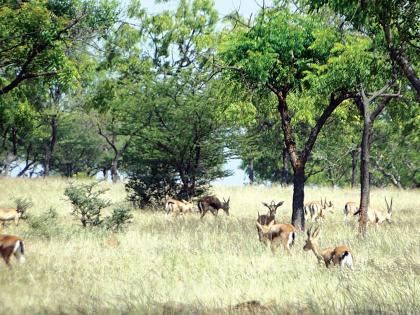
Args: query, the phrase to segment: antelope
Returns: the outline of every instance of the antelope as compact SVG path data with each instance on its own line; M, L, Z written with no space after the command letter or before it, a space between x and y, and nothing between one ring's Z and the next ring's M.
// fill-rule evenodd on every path
M257 220L256 224L261 233L263 239L271 241L271 250L273 254L275 254L275 250L281 243L290 256L292 254L290 249L293 245L296 237L296 230L294 226L290 224L276 224L273 219L268 225L262 225Z
M344 222L347 222L348 220L348 216L350 213L355 214L359 209L359 208L356 203L357 202L352 202L350 201L345 204L343 212L344 212Z
M192 212L193 207L193 203L191 201L187 201L183 199L181 201L171 198L166 201L165 206L165 210L168 215L171 211L172 212L172 216L176 216L179 214L183 214L187 212Z
M0 235L0 253L7 266L11 267L10 263L10 259L12 255L14 255L18 261L20 263L24 263L26 259L25 260L24 251L24 245L23 241L20 237L9 235Z
M17 208L0 208L0 227L4 227L5 222L14 220L16 226L18 226L19 221L22 216L24 212L25 211L18 206Z
M333 212L334 208L334 207L331 201L330 200L327 204L327 201L325 197L324 202L321 197L321 202L317 201L313 201L306 204L305 205L304 209L305 213L305 216L309 211L312 221L317 221L325 218L326 211Z
M275 217L277 208L281 206L284 202L285 201L281 201L276 204L273 200L270 205L264 202L262 204L268 208L269 212L265 215L260 215L257 211L258 219L257 217L257 222L263 225L268 225L273 220L275 224ZM263 242L263 239L261 229L258 228L258 226L257 227L257 231L259 236L259 240Z
M376 209L367 211L367 216L368 220L367 224L375 224L376 227L380 227L378 226L385 221L389 222L387 223L392 223L391 218L392 214L393 198L391 198L390 203L389 205L385 196L386 208L387 206L387 212L385 213ZM360 209L353 214L356 215L360 214ZM361 218L362 217L359 217L359 222Z
M335 266L337 265L342 266L346 265L353 270L353 257L351 251L348 247L344 245L338 246L334 248L329 248L321 249L319 246L318 241L320 234L320 227L316 228L312 233L312 226L307 232L308 237L303 248L306 251L312 250L318 261L325 264L328 269L331 263Z
M198 201L198 207L201 214L200 220L201 219L202 219L209 210L215 216L217 216L219 209L223 209L228 216L229 214L229 206L230 198L228 198L227 202L223 197L223 204L217 197L213 196L207 196L200 198Z

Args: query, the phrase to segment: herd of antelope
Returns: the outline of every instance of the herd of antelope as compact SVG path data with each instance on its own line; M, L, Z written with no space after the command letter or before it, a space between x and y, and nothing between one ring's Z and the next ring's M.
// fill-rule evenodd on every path
M270 243L271 249L274 255L277 246L282 245L287 253L291 255L291 249L295 241L297 230L292 224L286 224L277 222L275 218L277 209L285 202L281 201L277 203L273 201L270 203L262 203L269 211L265 214L257 213L256 225L259 241L265 244ZM306 251L312 250L318 261L324 263L328 268L330 265L339 266L347 266L353 269L353 256L351 251L346 245L321 249L318 243L321 228L312 226L307 232L307 237L303 249ZM24 242L20 237L9 235L0 235L0 254L7 265L10 266L10 259L12 255L15 256L19 263L25 262L24 249ZM229 207L230 199L221 201L216 196L204 196L196 201L201 220L209 210L216 217L220 208L229 216ZM307 202L304 207L305 217L315 222L325 219L328 212L334 212L334 207L331 201L327 202L326 197L324 200ZM179 200L171 198L166 200L165 205L165 210L167 214L171 213L173 217L193 212L193 201ZM385 199L387 209L386 213L376 210L368 210L368 224L374 224L377 226L385 221L391 222L393 199L389 204L386 198ZM18 206L15 208L0 208L0 227L2 228L6 221L14 221L17 227L25 210ZM355 202L347 202L344 207L344 220L347 224L349 214L358 215L360 212Z

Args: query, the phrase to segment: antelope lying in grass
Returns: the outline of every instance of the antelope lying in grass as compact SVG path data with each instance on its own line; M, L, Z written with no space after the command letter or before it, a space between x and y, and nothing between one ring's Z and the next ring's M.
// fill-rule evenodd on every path
M355 214L359 209L359 208L356 203L357 202L352 202L350 201L345 204L343 212L344 212L344 222L347 222L348 220L348 215L351 214Z
M0 208L0 227L4 227L5 222L8 221L14 221L16 226L18 226L20 220L26 211L32 204L32 203L24 198L19 198L15 200L17 204L16 208Z
M227 202L223 197L223 204L217 197L213 196L207 196L200 198L198 201L198 207L201 214L201 220L209 210L215 216L217 216L219 209L223 209L228 216L229 214L229 207L230 198L228 198Z
M271 242L271 250L273 254L275 254L275 250L281 243L290 256L291 254L290 248L293 246L296 236L296 230L294 226L290 224L276 224L273 219L268 225L262 225L257 220L256 224L259 231L259 236L261 232L262 240L267 240Z
M316 228L313 232L311 227L307 232L308 237L305 244L303 248L306 251L312 250L319 262L324 262L328 269L331 263L335 266L337 265L342 266L346 265L352 269L353 269L353 257L351 251L347 246L343 245L333 248L329 248L321 249L319 246L318 241L320 234L320 228Z
M272 220L276 224L275 217L278 206L279 208L284 202L285 201L281 201L276 204L273 200L270 204L268 204L264 202L262 204L268 208L268 213L264 215L260 215L258 211L257 213L258 217L256 221L262 225L268 225ZM257 225L257 231L259 236L259 240L265 242L260 228Z
M14 255L18 261L20 263L24 263L26 259L25 260L24 251L24 244L22 239L16 236L6 235L0 235L0 253L2 257L6 264L10 267L10 259L12 255Z
M172 213L172 216L176 216L179 214L184 214L188 212L192 212L193 208L193 203L182 199L181 201L171 198L166 201L165 206L165 210L167 214Z
M389 205L385 196L386 208L387 206L387 212L385 213L376 209L368 211L367 216L368 221L367 224L375 224L376 228L377 227L382 223L386 221L391 224L391 219L393 208L392 210L393 205L393 201L392 197ZM360 215L360 209L353 214L355 215ZM362 217L359 217L359 222L361 218Z
M332 212L334 211L334 207L331 201L327 202L326 197L323 202L322 198L321 197L321 202L317 201L312 201L308 203L306 203L304 207L305 215L306 217L309 213L312 221L317 221L322 219L326 217L325 216L326 212Z

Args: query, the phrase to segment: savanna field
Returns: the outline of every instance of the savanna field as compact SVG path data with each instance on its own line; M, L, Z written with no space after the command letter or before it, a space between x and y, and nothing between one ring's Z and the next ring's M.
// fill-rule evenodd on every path
M371 206L385 211L385 196L394 198L393 224L385 223L378 228L370 227L366 239L359 238L354 217L349 225L343 224L343 205L348 200L358 201L359 190L320 188L306 188L306 200L318 199L322 196L333 201L335 213L328 213L325 221L321 224L321 248L346 244L353 250L356 270L334 268L326 269L324 265L318 264L314 254L302 250L307 233L298 233L291 257L280 247L274 256L269 249L259 243L255 225L257 211L266 212L261 202L285 200L284 204L277 212L277 221L290 223L292 188L274 187L239 187L235 188L215 187L213 192L220 197L231 197L231 209L229 218L221 211L216 219L209 212L201 222L197 213L173 218L162 211L158 212L134 210L134 222L122 233L114 233L102 229L84 230L70 214L71 206L62 193L69 181L53 178L45 180L0 179L0 206L13 206L14 197L30 197L34 204L28 211L29 218L16 227L9 223L2 233L19 235L25 239L27 263L18 266L14 258L10 271L1 261L0 270L0 314L90 314L94 313L107 314L121 313L132 314L156 313L175 314L192 313L221 314L225 313L338 314L420 314L420 193L414 190L373 189L371 193ZM126 194L122 184L112 185L104 183L100 184L110 189L105 195L115 203L125 203ZM59 213L57 218L40 222L35 219L45 214L52 206ZM248 301L253 306L237 305Z

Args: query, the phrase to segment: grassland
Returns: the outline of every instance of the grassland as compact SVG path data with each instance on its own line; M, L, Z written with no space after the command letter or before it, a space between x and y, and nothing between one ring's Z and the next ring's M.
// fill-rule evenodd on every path
M231 197L231 214L228 218L221 211L216 219L210 215L200 222L197 214L176 218L167 217L163 212L135 211L133 224L123 233L115 234L101 230L83 230L70 215L70 206L63 196L63 192L68 183L63 179L34 180L0 179L0 205L13 205L12 197L30 197L35 205L28 211L32 218L42 215L52 206L59 214L56 222L34 226L28 220L17 227L10 223L2 233L21 235L25 239L27 264L15 266L10 270L0 263L0 314L96 313L105 314L124 313L128 314L157 313L178 314L195 312L200 313L250 313L323 314L420 314L420 191L372 190L371 206L385 210L384 196L394 198L394 223L370 229L365 239L358 238L356 223L343 224L342 208L346 200L358 200L358 190L306 189L307 200L326 196L333 201L336 211L328 216L322 226L321 247L346 244L353 250L355 258L355 271L318 265L313 254L302 250L305 234L299 233L291 258L281 249L273 256L270 249L259 244L254 222L257 210L264 211L261 201L285 200L285 204L277 212L278 221L290 222L292 189L279 187L214 188L216 195ZM124 202L125 194L123 186L103 183L110 188L106 196L114 202ZM260 305L253 308L233 308L237 304L252 300L259 301Z

